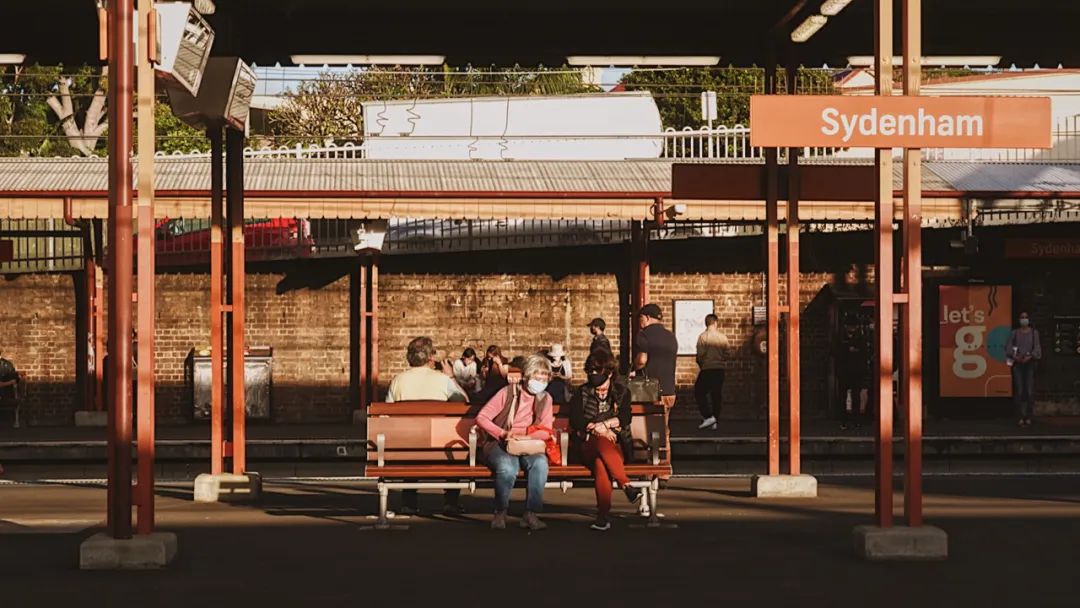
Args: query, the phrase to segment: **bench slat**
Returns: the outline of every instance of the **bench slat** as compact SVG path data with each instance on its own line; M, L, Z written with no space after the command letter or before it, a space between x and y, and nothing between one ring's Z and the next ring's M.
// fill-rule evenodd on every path
M411 402L389 403L373 403L368 406L368 417L387 415L387 416L410 416L414 415L429 416L463 416L474 417L483 404L468 404L457 402L419 401ZM632 412L637 415L664 413L663 406L658 404L632 404ZM557 417L561 415L565 416L564 406L554 405L554 410Z
M390 465L382 467L368 467L366 476L384 478L421 479L441 479L445 478L456 479L487 479L492 477L491 471L486 467L470 467L466 465L455 466L419 465ZM671 466L659 465L626 465L627 476L633 478L650 477L670 475L672 471ZM578 465L550 467L548 479L585 478L591 477L591 472L586 467ZM519 477L525 474L519 473Z

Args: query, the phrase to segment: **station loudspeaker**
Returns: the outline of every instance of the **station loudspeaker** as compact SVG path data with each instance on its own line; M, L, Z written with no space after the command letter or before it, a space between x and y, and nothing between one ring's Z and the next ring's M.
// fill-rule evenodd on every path
M194 95L199 92L205 73L215 35L212 29L190 2L158 2L154 4L157 17L157 63L155 67L159 78L174 86L179 87Z
M251 103L258 80L253 70L238 57L213 57L207 62L201 85L196 96L181 88L173 86L167 87L171 106L175 115L187 124L197 128L204 128L222 124L243 132L246 128Z

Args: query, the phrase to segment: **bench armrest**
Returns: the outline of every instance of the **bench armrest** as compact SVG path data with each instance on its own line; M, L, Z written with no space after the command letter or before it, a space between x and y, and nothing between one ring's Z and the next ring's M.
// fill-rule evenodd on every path
M478 434L477 429L474 425L470 430L468 439L469 453L469 467L475 467L477 462Z
M660 433L657 431L653 431L650 436L650 443L649 448L651 463L654 465L659 465L661 460L660 451Z
M559 433L559 437L561 452L561 465L565 467L568 465L569 444L570 440L570 433L566 431L562 431Z
M379 467L383 467L385 464L385 449L386 439L385 434L379 433L376 437L377 463Z

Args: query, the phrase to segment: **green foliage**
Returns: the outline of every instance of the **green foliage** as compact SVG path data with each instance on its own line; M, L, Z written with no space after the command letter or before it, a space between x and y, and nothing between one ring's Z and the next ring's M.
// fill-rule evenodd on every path
M156 150L167 153L196 151L201 152L209 151L210 143L206 137L205 132L191 127L176 117L169 106L168 99L159 97L154 107Z
M363 134L362 103L367 101L485 96L532 95L555 95L596 92L600 89L584 82L580 71L564 68L554 70L513 68L509 69L444 68L411 70L374 68L344 74L332 72L321 74L319 78L301 83L296 90L288 93L286 103L269 115L271 134L280 144L341 142L359 139Z
M627 91L640 90L651 91L660 111L663 127L680 130L685 127L697 127L705 124L701 117L700 95L702 91L717 91L717 119L713 125L749 126L749 95L764 93L765 85L764 68L723 68L689 68L630 71L620 81ZM796 91L800 94L828 94L832 92L832 70L800 68L797 75ZM785 79L784 71L780 70L778 86L783 92Z
M19 68L8 66L0 67L0 156L65 156L80 155L78 151L68 143L61 128L60 120L49 107L47 100L51 97L59 95L59 84L62 76L68 79L75 120L81 125L99 83L102 79L93 67L84 66L71 71L65 70L63 66L46 66L33 65ZM104 150L104 138L97 142L98 149Z

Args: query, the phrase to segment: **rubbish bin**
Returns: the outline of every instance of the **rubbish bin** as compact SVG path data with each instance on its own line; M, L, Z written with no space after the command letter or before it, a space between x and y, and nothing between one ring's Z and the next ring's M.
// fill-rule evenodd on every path
M247 419L266 420L270 419L272 376L272 346L254 346L245 350L245 410ZM197 420L206 420L210 418L212 394L211 390L211 359L209 347L198 351L192 349L191 383L192 389L193 417ZM225 367L226 392L230 379L227 361Z

